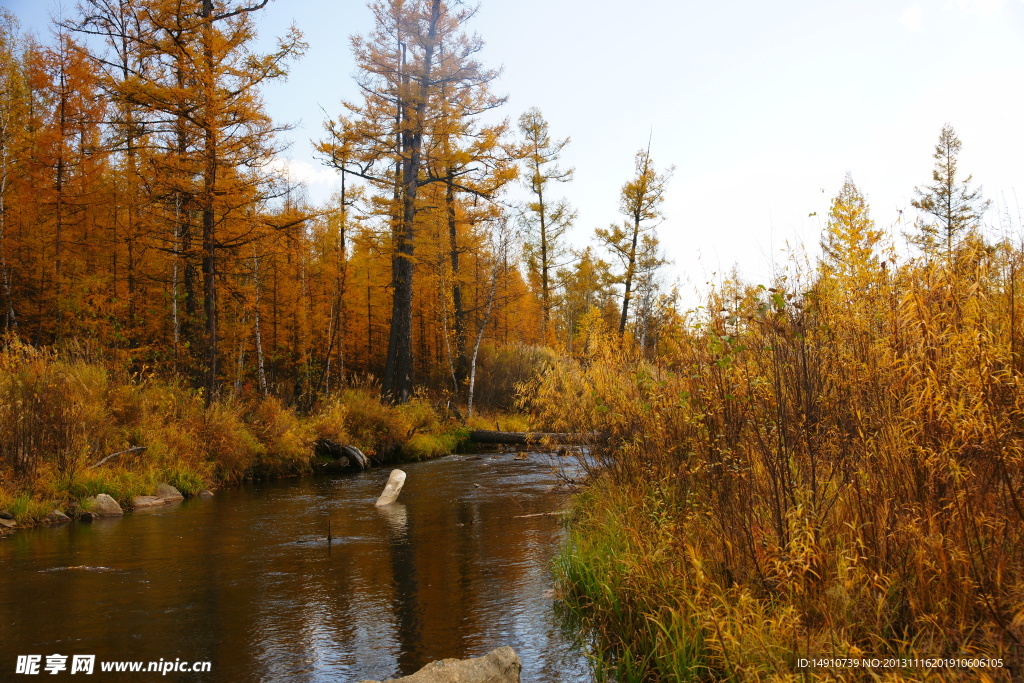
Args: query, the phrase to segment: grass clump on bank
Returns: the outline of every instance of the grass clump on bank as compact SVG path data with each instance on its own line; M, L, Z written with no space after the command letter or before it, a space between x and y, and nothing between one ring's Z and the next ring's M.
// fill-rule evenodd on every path
M313 443L318 436L358 447L377 463L434 457L456 451L469 431L441 417L429 401L420 397L401 407L382 404L371 389L347 389L338 396L324 399L304 416L272 397L231 400L204 405L201 394L174 381L135 376L112 370L79 348L57 353L8 340L0 355L0 509L7 510L23 525L41 521L54 509L75 512L83 499L105 492L126 507L137 496L153 493L160 482L170 483L186 495L195 495L203 488L250 479L311 473L314 463ZM94 466L112 453L121 453L98 466Z
M806 674L846 679L930 680L985 677L1000 680L1024 674L1024 357L1019 250L969 239L953 253L889 268L875 260L844 271L823 268L809 275L792 273L769 289L730 281L713 293L703 311L675 324L653 360L594 328L582 358L560 360L534 387L533 410L549 429L606 433L592 453L604 467L576 506L571 541L556 564L566 603L584 618L598 664L617 681L783 680ZM798 658L807 657L962 657L1002 659L1005 669L811 670L798 667Z

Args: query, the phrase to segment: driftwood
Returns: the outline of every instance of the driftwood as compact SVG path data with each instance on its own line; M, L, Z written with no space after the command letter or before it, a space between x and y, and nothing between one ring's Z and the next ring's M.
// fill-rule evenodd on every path
M357 448L349 445L342 445L332 440L324 438L318 438L314 443L314 450L317 455L323 457L330 458L334 461L329 464L331 469L344 469L353 468L364 470L370 466L369 458Z
M102 465L113 458L124 454L146 450L146 446L136 446L125 450L108 455L96 463L86 469L90 469L98 467Z
M469 436L470 440L479 444L537 444L543 441L560 444L577 444L590 442L600 438L600 434L596 432L584 433L555 433L533 432L512 432L485 430L472 430Z
M514 519L531 518L535 517L550 516L555 516L568 514L572 511L569 510L555 510L557 511L519 515L513 516Z

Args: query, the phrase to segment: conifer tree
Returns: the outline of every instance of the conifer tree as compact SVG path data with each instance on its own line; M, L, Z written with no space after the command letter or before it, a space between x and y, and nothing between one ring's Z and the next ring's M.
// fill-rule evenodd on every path
M186 312L190 322L201 319L203 332L200 336L197 325L190 325L193 346L202 350L199 360L207 402L216 394L218 382L219 297L218 284L222 271L220 253L251 242L252 224L245 220L253 207L268 199L274 191L263 165L276 151L275 134L281 130L264 112L259 91L262 84L287 76L286 64L306 49L299 31L293 27L272 52L256 55L250 48L257 35L252 14L266 6L267 0L250 5L238 2L148 0L137 16L144 17L145 27L131 35L137 48L157 62L149 72L131 74L122 85L124 99L161 118L163 160L155 160L174 231L166 243L185 263ZM202 315L196 304L194 274L197 260L202 274Z
M658 225L650 222L664 218L660 208L664 201L666 186L675 168L670 167L661 173L657 171L648 149L640 149L635 156L635 176L623 186L620 199L620 210L627 218L624 223L612 225L607 229L596 229L596 236L622 262L623 270L618 279L624 286L623 298L619 322L619 333L624 335L635 278L641 273L647 274L665 263L658 253L658 240L651 233Z
M469 95L460 111L451 111L458 103L455 93L481 93L499 72L485 69L475 56L483 47L478 37L465 35L463 28L476 11L440 0L380 0L371 5L376 27L369 35L353 38L353 47L359 71L357 79L364 96L361 102L344 102L352 120L328 125L331 137L319 146L331 162L339 157L331 151L345 145L349 172L367 180L379 191L373 202L391 226L392 304L389 339L382 384L384 397L402 403L412 396L414 360L413 345L414 276L416 263L417 218L421 208L420 187L444 181L454 189L471 189L457 181L466 171L461 162L436 158L447 150L438 141L455 116L475 115L497 103Z
M963 234L979 227L983 215L990 201L983 199L981 188L973 189L969 188L972 178L969 174L962 182L957 179L957 158L961 149L961 142L951 125L947 123L943 127L933 155L936 162L932 175L932 185L915 188L915 199L910 203L923 214L923 220L920 224L920 234L911 236L910 240L928 254L944 248L947 259L951 258L953 250Z
M543 341L548 341L552 303L552 284L554 272L564 254L564 234L576 219L576 214L565 199L557 199L551 196L551 183L570 182L575 169L563 169L558 166L562 151L570 141L569 137L559 140L551 138L548 123L538 108L531 108L519 117L519 128L524 140L525 173L524 180L532 196L525 208L522 219L527 237L524 251L531 274L540 283L542 317L541 328Z
M22 51L22 40L17 18L6 9L0 8L0 294L2 301L3 331L14 331L18 325L9 259L8 210L13 180L17 173L25 139L24 123L29 105Z
M853 182L852 176L847 172L842 189L832 201L827 224L822 241L822 266L825 273L844 278L854 279L878 268L880 263L876 249L884 234L875 227L866 199Z

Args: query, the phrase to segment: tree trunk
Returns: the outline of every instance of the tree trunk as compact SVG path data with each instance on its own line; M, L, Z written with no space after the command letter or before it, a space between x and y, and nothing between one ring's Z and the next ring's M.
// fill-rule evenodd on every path
M260 300L259 262L254 245L253 260L253 278L255 294L254 319L254 332L257 361L258 378L261 396L266 398L268 394L267 388L261 332Z
M620 319L619 331L620 335L624 335L626 326L633 279L635 271L636 252L640 226L640 220L638 215L635 218L625 280L625 287L623 303Z
M440 0L432 0L431 17L418 98L415 104L412 125L406 117L406 131L402 136L402 145L409 155L402 168L402 214L396 237L396 247L392 262L393 307L388 349L383 380L383 396L389 400L398 403L406 403L411 398L413 385L412 318L414 262L414 226L425 115L428 99L435 39L440 16Z
M450 168L447 176L446 199L449 235L450 262L452 273L452 291L456 358L455 365L455 373L456 387L467 377L467 347L465 315L460 277L460 264L458 243L454 189L452 181L452 171Z
M217 364L218 360L217 341L218 334L217 325L215 238L215 203L218 159L217 136L213 116L215 94L213 81L214 71L212 38L213 0L203 0L201 15L205 21L203 28L203 47L204 55L203 94L204 116L203 123L204 149L202 225L203 229L202 243L203 253L202 265L204 278L204 311L206 318L206 338L205 401L208 406L213 401L217 388Z

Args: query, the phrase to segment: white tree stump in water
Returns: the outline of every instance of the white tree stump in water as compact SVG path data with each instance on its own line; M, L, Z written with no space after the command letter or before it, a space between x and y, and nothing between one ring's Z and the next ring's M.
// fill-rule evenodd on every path
M396 469L391 472L387 483L382 493L375 503L376 506L385 506L395 502L404 484L406 477L406 472Z

